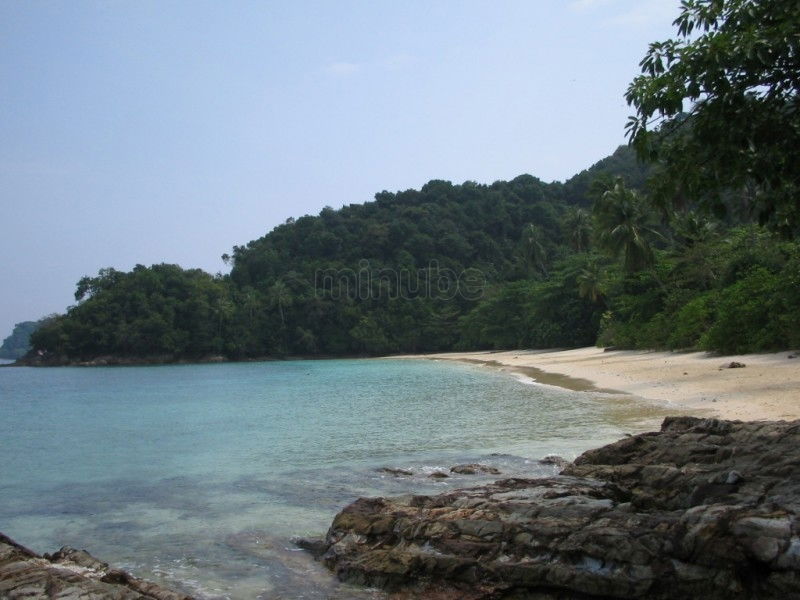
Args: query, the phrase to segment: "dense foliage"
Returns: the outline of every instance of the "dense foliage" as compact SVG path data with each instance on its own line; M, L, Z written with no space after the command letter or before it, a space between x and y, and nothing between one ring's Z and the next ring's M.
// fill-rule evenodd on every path
M576 182L545 184L528 175L490 185L433 181L417 191L378 194L375 201L292 220L225 257L233 265L229 276L216 276L171 265L138 266L127 274L109 268L78 282L75 307L41 327L32 337L35 349L74 360L102 356L174 358L376 354L467 349L582 346L596 343L633 348L698 348L730 353L800 346L800 246L756 224L731 224L690 214L666 223L656 218L642 194L605 169L611 163L636 182L639 170L629 150L621 149L615 161L602 161L589 171L594 182L578 200L565 194Z
M35 349L76 360L108 355L135 357L196 357L218 354L234 358L273 355L334 355L445 350L460 347L528 344L573 346L594 342L601 314L594 300L575 292L583 263L570 255L588 248L591 227L587 195L576 192L582 181L600 174L642 181L642 169L628 148L621 148L613 155L565 184L546 184L528 175L489 185L432 181L419 190L377 193L375 201L292 220L222 258L232 263L231 275L214 277L197 270L185 271L174 265L137 266L130 274L108 268L77 283L76 305L42 329L33 338ZM515 337L495 337L511 322L497 310L505 304L516 309L526 298L534 303L529 314L518 318L537 322L530 333L518 326ZM488 313L495 322L486 328L480 321Z
M642 73L631 83L625 98L637 109L629 124L630 139L643 158L660 161L663 172L652 192L663 205L690 203L713 210L717 215L733 211L755 215L760 221L791 236L800 229L800 162L796 156L800 141L800 3L794 0L684 0L676 22L677 38L653 43L641 63Z
M79 281L75 296L79 303L69 309L66 315L52 319L37 330L30 339L34 348L76 359L108 355L142 357L195 357L226 352L226 341L231 335L227 328L235 308L230 299L230 286L222 278L214 277L198 269L184 270L177 266L161 264L148 268L138 264L129 274L109 268L101 270L97 277L84 277Z

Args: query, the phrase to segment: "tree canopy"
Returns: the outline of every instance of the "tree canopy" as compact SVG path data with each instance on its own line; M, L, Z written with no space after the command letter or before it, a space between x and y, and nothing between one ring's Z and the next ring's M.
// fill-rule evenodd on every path
M660 173L651 192L660 204L700 206L721 215L735 211L755 215L760 222L791 236L800 228L800 160L796 157L800 141L800 3L794 0L682 0L679 17L673 22L677 29L677 38L652 43L640 64L642 73L633 80L626 93L627 102L637 110L628 123L629 138L641 157L660 164Z

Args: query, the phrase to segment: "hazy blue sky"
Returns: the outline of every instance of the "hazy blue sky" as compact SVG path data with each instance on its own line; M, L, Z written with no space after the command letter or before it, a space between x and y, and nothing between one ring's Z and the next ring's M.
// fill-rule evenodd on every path
M128 270L137 263L169 262L216 272L224 268L219 255L262 235L292 215L317 214L322 207L369 201L377 191L417 188L430 179L488 182L530 173L544 180L563 180L606 155L624 140L624 125L629 112L622 95L650 41L671 36L678 0L368 1L284 2L202 1L0 1L0 340L16 323L66 309L78 278L106 266Z

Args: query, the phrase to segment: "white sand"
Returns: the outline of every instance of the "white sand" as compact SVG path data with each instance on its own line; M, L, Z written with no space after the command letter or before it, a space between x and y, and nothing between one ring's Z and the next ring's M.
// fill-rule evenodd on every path
M727 419L756 420L800 419L800 358L789 359L790 352L719 357L700 352L692 353L679 353L644 351L604 351L593 346L574 350L558 351L520 351L451 353L419 355L414 358L443 359L487 363L519 370L536 369L545 372L533 377L543 382L579 389L601 388L623 392L651 400L662 402L677 414L683 409L690 411L700 410ZM732 361L744 363L745 368L719 368ZM552 374L578 379L553 378Z

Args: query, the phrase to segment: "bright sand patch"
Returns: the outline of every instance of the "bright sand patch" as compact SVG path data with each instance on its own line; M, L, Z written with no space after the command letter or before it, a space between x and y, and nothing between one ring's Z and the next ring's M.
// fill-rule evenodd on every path
M413 358L442 359L482 363L524 373L540 382L580 390L614 390L665 403L667 409L708 412L725 419L756 420L800 419L800 358L788 358L792 352L718 357L701 352L685 353L642 351L604 351L600 348L588 347L574 350L556 351L516 351L448 353L420 355ZM745 368L720 368L733 361L744 363Z

